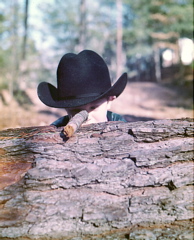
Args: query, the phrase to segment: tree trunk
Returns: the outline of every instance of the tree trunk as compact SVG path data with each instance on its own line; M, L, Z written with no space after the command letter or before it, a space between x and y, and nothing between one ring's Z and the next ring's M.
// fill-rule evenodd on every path
M122 56L122 42L123 34L122 17L122 0L117 0L117 38L116 51L117 67L117 77L118 79L121 75L122 70L121 68L123 59Z
M148 239L193 239L192 225L193 213L193 190L192 186L193 178L193 120L188 119L180 120L161 120L145 122L126 123L120 122L110 122L83 126L70 138L64 138L61 127L57 129L53 126L10 129L0 132L1 175L0 180L2 189L0 193L0 239L16 239L20 240L33 239L54 239L58 240L63 239Z
M24 19L24 35L23 39L22 52L22 60L25 60L26 58L26 47L27 43L28 31L28 24L29 10L28 12L29 8L29 0L25 0L25 4Z
M86 9L86 0L80 0L79 7L80 20L79 23L79 35L78 42L77 51L79 51L79 52L85 49L87 45L86 40L86 12L87 12Z
M10 73L8 75L10 74L10 79L8 79L9 87L9 92L12 98L13 98L15 88L17 87L18 83L19 68L20 62L19 51L18 53L19 45L18 26L19 13L18 11L19 7L18 4L18 0L13 0L15 1L10 1L11 13L11 27L9 31L11 32L11 58L9 64Z

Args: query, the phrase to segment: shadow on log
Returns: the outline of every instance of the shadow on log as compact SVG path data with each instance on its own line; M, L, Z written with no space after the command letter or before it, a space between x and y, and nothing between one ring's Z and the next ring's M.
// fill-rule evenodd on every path
M76 240L85 239L161 239L193 239L192 221L193 217L193 165L192 161L193 155L193 119L182 119L180 120L162 120L130 123L114 122L87 125L81 128L70 138L64 140L61 134L62 128L56 128L52 126L11 129L0 132L0 143L1 165L0 179L1 183L0 198L0 239L15 239L22 240L31 239L48 240L72 239Z

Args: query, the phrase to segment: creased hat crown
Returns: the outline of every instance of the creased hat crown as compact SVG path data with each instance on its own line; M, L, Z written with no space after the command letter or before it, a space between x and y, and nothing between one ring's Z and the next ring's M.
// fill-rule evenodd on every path
M93 51L86 50L77 55L70 53L63 56L59 63L57 71L57 86L59 97L59 99L62 98L85 96L96 96L101 94L108 90L111 86L111 83L109 73L107 66L102 58Z

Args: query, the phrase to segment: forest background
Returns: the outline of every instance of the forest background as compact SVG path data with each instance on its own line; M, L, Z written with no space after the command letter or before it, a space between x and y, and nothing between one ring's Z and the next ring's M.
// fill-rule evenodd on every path
M108 65L113 83L124 72L128 72L128 85L124 92L113 105L112 110L123 115L129 121L169 118L191 117L193 113L193 52L193 0L76 0L72 1L48 0L12 0L6 1L0 0L0 129L15 127L45 125L49 124L58 117L65 114L64 110L52 109L43 105L38 98L36 92L37 86L41 81L46 81L56 85L56 69L59 61L63 54L70 52L78 53L84 49L91 49L102 55Z

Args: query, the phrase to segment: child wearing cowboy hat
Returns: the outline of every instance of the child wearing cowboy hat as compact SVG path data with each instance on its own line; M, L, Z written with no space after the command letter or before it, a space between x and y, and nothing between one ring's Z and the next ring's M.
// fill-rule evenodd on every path
M127 83L127 74L125 73L121 76L113 86L111 86L111 82L107 65L99 55L93 51L89 50L84 50L78 54L68 53L63 56L60 61L57 70L57 88L51 84L46 82L41 82L38 87L38 97L45 105L56 108L63 108L67 111L68 115L60 118L51 124L57 127L65 126L74 115L82 110L86 110L89 114L86 124L110 121L127 121L119 115L108 111L111 102L122 93Z

